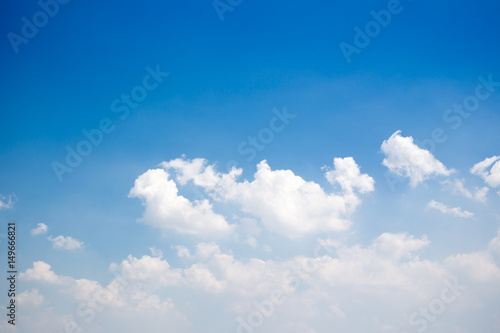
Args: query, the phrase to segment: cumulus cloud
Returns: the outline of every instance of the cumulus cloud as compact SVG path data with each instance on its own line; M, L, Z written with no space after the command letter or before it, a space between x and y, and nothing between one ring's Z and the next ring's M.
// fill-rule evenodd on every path
M165 259L146 255L139 258L129 256L119 264L113 264L109 267L118 276L105 286L95 281L57 276L48 264L37 262L21 276L25 283L35 281L67 281L62 287L61 295L71 297L81 303L78 309L90 309L94 306L105 307L106 311L94 311L98 325L87 328L97 332L104 332L102 325L118 319L127 323L124 332L133 332L135 328L129 324L142 322L147 318L153 326L168 317L171 325L185 325L183 331L203 332L204 328L186 330L186 316L174 298L186 305L182 309L193 314L202 312L208 314L213 309L217 309L217 314L211 317L211 325L223 325L225 331L237 330L238 318L246 320L278 291L282 294L283 303L273 305L272 316L265 317L266 324L258 328L263 332L272 332L293 322L308 330L322 332L333 324L344 331L372 326L374 332L398 332L411 330L406 313L417 312L432 300L440 297L448 282L474 287L474 294L462 289L455 295L458 303L447 314L450 318L435 327L441 331L452 331L454 326L467 324L467 319L488 310L488 315L494 315L496 308L481 303L497 296L500 269L493 259L492 251L497 251L499 236L495 237L484 251L453 255L439 261L422 260L418 254L430 243L426 236L417 237L403 233L383 233L366 246L345 244L341 242L327 239L319 242L330 249L317 253L312 247L310 256L301 255L280 260L264 260L256 258L238 259L214 243L199 243L194 248L196 262L185 268L172 267ZM98 301L102 294L112 294L104 305ZM36 299L39 292L28 291L31 298ZM165 294L172 295L173 299L165 298ZM116 284L121 279L128 282Z
M58 297L66 297L65 302L72 305L66 313L55 313L52 306L37 309L32 315L37 315L41 313L51 319L50 321L40 320L31 320L25 311L19 317L26 331L60 331L69 325L94 332L103 333L113 331L118 327L121 332L135 332L145 328L152 331L159 326L174 331L186 331L188 324L187 318L177 310L171 299L159 296L139 283L141 278L168 271L169 267L158 258L145 256L139 260L135 259L125 260L120 266L121 271L108 285L101 285L98 281L61 276L52 271L49 264L39 261L33 263L33 267L20 274L20 278L25 283L42 282L57 285L59 289ZM41 305L46 298L39 294L39 289L33 289L21 293L18 297L21 304ZM133 278L124 274L134 272ZM165 280L164 276L156 276L161 280ZM50 297L49 302L53 302L54 297ZM116 269L112 263L110 269ZM57 324L53 324L56 317Z
M327 179L332 185L338 183L344 191L351 193L358 189L360 193L365 193L374 191L374 179L368 175L360 173L360 168L352 157L348 157L344 158L334 158L334 165L335 169L327 172L325 175Z
M493 188L500 187L500 156L493 156L482 161L474 165L470 170L471 174L477 175L483 179L486 184Z
M475 281L486 282L490 281L492 282L500 280L500 269L495 262L493 256L488 251L482 251L480 252L476 252L464 254L459 254L448 257L445 261L445 264L455 271L459 272L464 276L466 271L470 277Z
M403 272L399 266L418 258L414 254L429 244L427 237L415 238L411 235L384 233L375 239L369 247L363 248L357 245L350 247L340 243L323 242L327 252L322 248L315 257L299 256L280 261L266 260L251 258L246 261L237 260L232 253L224 253L216 243L197 243L196 248L196 257L199 261L184 269L172 268L165 259L144 256L140 259L130 256L119 265L113 267L121 274L140 281L147 281L148 286L181 286L185 288L198 289L210 293L233 293L241 296L252 297L266 296L275 288L279 288L286 293L293 292L297 287L297 278L312 285L317 282L331 284L333 279L340 283L377 285L375 284L401 284L401 287L407 288L405 280L411 272ZM331 252L331 246L335 247L336 259L325 253ZM308 280L315 274L315 282ZM387 279L388 275L394 273L391 279ZM395 278L401 276L400 282Z
M37 281L44 282L52 284L62 284L68 282L70 278L64 277L60 277L55 274L51 269L50 265L42 261L37 261L33 263L33 268L27 269L24 273L20 273L20 278L29 281Z
M37 226L37 228L35 228L30 231L31 233L31 235L38 235L46 233L48 230L48 226L46 224L42 223L38 223Z
M127 259L122 261L119 265L113 264L111 266L111 270L119 272L120 275L128 278L126 279L136 280L144 282L147 282L148 286L153 287L178 285L180 282L182 273L180 269L173 269L167 261L157 257L153 257L145 255L139 259L129 255Z
M403 258L409 258L411 254L425 247L430 243L425 235L419 239L415 239L414 237L404 233L397 234L391 233L382 233L378 238L373 241L372 245L372 249L379 255L385 257L390 257L396 260L400 260Z
M17 200L16 196L13 194L7 196L5 195L0 194L0 210L5 209L12 209Z
M176 231L187 229L194 234L202 234L208 232L200 230L202 225L192 225L197 220L188 214L201 203L195 201L195 205L185 198L177 196L177 187L174 181L168 179L170 170L177 174L175 178L181 185L191 181L197 186L202 187L213 200L223 203L236 204L242 211L251 217L258 218L266 229L295 239L309 233L346 230L350 225L349 216L360 202L358 194L373 191L374 179L362 173L352 157L334 159L334 168L325 175L331 183L340 185L343 191L338 194L325 192L319 184L306 180L289 170L272 170L266 160L259 162L253 181L237 181L243 170L234 168L226 174L219 173L203 159L186 160L178 159L160 164L167 170L149 170L153 177L140 176L131 192L131 196L141 196L147 209L142 219L156 226L172 220L171 216L182 207L185 207L175 220ZM210 215L211 221L217 218L221 227L228 228L223 222L223 217L215 214L211 209L197 215ZM204 207L212 208L207 199L203 199ZM158 219L159 211L163 213L163 219ZM255 244L250 237L250 243ZM204 226L211 225L207 222Z
M38 306L42 304L44 300L44 296L40 294L39 293L39 289L34 288L29 291L25 291L19 294L17 297L18 303L24 305L31 305Z
M434 209L435 209L441 212L441 213L451 215L455 217L468 218L473 218L474 214L466 210L465 211L463 210L459 207L449 207L443 203L432 200L428 203L427 208Z
M485 202L487 194L489 191L489 187L484 187L480 188L476 187L474 191L472 192L464 186L464 179L456 179L452 181L448 180L441 182L443 185L451 189L452 193L457 195L461 195L468 198L481 202Z
M155 169L149 170L137 179L134 186L129 193L129 197L136 197L141 199L145 207L145 211L140 221L158 228L166 230L172 230L181 234L188 234L202 236L212 235L213 236L225 236L233 232L234 226L229 225L223 216L215 213L212 208L212 204L206 199L198 200L193 203L184 197L178 194L178 189L176 184L173 180L169 179L169 174L164 169Z
M172 160L168 162L162 162L161 165L165 170L172 169L178 173L176 178L181 185L185 185L188 181L192 180L197 185L207 188L212 188L220 181L220 175L215 170L213 165L208 165L208 161L202 158L196 158L192 160L186 160L184 154L183 157Z
M489 248L490 250L498 252L500 255L500 228L497 232L497 233L496 237L491 240L489 244Z
M56 237L51 237L50 235L47 239L51 242L54 249L60 249L71 250L80 249L84 247L84 243L70 236L64 236L60 235Z
M413 137L403 137L399 134L402 132L398 130L387 140L382 143L381 149L386 156L383 161L383 165L387 167L392 172L400 176L405 177L410 179L410 185L413 187L427 179L433 176L449 176L454 170L448 169L428 151L417 146L413 141Z
M269 230L293 238L297 238L305 234L323 231L338 231L348 229L351 223L346 218L358 203L357 198L345 197L339 195L326 193L319 185L313 182L308 182L296 175L290 170L272 170L265 160L257 164L257 171L252 182L246 180L242 182L236 182L234 178L222 183L218 193L224 200L238 204L242 211L260 219L261 223Z

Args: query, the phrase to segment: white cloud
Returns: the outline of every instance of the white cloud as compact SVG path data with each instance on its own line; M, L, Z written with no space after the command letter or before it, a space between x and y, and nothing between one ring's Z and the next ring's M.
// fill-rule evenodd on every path
M193 180L195 184L207 188L213 188L219 181L219 176L212 165L208 165L207 160L200 158L196 158L192 160L186 160L184 154L183 157L172 160L168 162L162 162L161 165L165 170L173 169L178 173L176 178L181 185L185 185L188 181Z
M487 187L478 188L476 187L474 192L472 192L465 187L463 179L456 179L452 181L446 180L440 183L450 188L453 194L462 195L468 198L481 202L485 202L488 191L489 193L489 188Z
M493 188L500 186L500 156L493 156L482 161L474 165L470 170L471 173L480 177L484 180L486 184ZM491 168L488 170L486 169Z
M448 291L448 296L457 296L453 305L433 328L440 331L453 331L455 325L467 325L467 321L479 315L494 315L496 309L488 300L497 299L500 271L491 254L497 248L497 236L484 251L454 255L439 261L422 260L417 254L430 243L425 236L419 238L406 234L383 233L366 246L344 244L337 241L325 240L320 243L335 246L333 257L328 255L311 257L301 256L275 261L253 258L238 260L231 254L225 253L214 243L199 243L196 247L199 261L186 268L174 268L164 259L147 256L140 258L129 256L119 264L113 264L109 267L128 282L117 291L115 278L107 287L91 280L67 278L55 275L47 264L34 263L34 268L21 274L26 284L32 280L25 279L27 275L38 275L38 281L70 281L62 287L60 295L73 298L81 305L70 306L66 316L78 309L102 309L94 312L96 320L83 329L100 333L119 326L122 332L132 332L147 318L147 324L164 326L163 319L168 319L168 324L183 328L173 331L186 332L203 332L207 324L187 328L186 317L192 318L193 322L200 320L198 314L203 313L213 327L221 327L225 331L237 331L238 318L246 319L264 304L268 304L275 290L282 291L284 303L274 305L270 315L264 317L264 324L258 329L264 333L274 332L294 322L298 328L313 332L324 332L333 325L342 331L354 330L361 331L374 327L371 331L379 333L409 331L408 315L431 303L429 301L440 297L447 281L455 281L468 288L456 294ZM87 311L75 312L75 317L84 325ZM105 304L96 302L103 293L113 294ZM36 299L37 292L26 292ZM173 300L161 295L172 295Z
M40 294L39 293L39 289L34 288L29 291L25 291L17 295L17 301L22 305L31 305L38 306L42 304L44 300L44 296Z
M383 165L389 168L390 171L402 177L410 178L410 185L413 187L431 177L440 175L449 176L454 170L448 169L427 150L421 148L414 144L412 137L401 137L399 129L387 140L383 141L381 148L386 156L383 161Z
M196 252L196 256L202 260L210 258L215 254L221 253L221 251L219 247L216 243L212 242L211 243L207 243L201 242L203 243L198 243L196 246L197 250Z
M169 179L169 174L164 170L158 169L148 171L136 179L134 187L130 191L129 197L136 197L141 199L145 207L145 211L140 221L147 224L166 230L173 230L181 234L188 234L202 236L226 236L232 232L234 227L228 224L223 216L215 213L212 209L212 206L207 199L200 200L193 203L184 197L178 194L178 190L174 181Z
M37 261L33 263L33 268L27 269L24 273L20 273L20 278L29 281L37 281L44 282L52 284L62 284L66 283L70 281L70 279L66 277L60 277L55 274L51 269L50 265L42 261Z
M149 247L150 253L151 251L151 256L154 257L162 258L163 256L163 251L160 249L155 248L157 247Z
M80 249L84 247L84 243L70 236L65 236L59 235L61 236L53 237L49 236L47 239L52 243L54 249L60 249L71 250Z
M492 256L489 252L484 251L482 252L478 252L463 254L459 254L448 257L445 261L446 265L458 272L462 271L462 275L467 271L470 277L476 281L486 282L490 281L495 282L500 279L500 269L496 264Z
M173 169L177 174L177 179L182 185L191 180L194 184L205 189L214 200L227 203L237 204L243 212L259 219L262 224L269 230L293 238L298 238L306 234L324 231L338 231L348 229L351 223L348 218L360 201L355 192L364 193L373 191L373 179L365 174L361 174L357 165L352 157L342 159L338 158L334 160L334 170L327 172L326 176L331 183L339 183L343 190L342 194L327 193L316 183L306 181L289 170L272 170L265 160L259 163L253 181L246 181L239 182L235 179L242 174L242 170L233 168L228 174L222 174L215 171L215 167L207 164L206 160L201 159L189 160L178 159L168 162L163 162L162 166L168 170ZM156 203L164 210L174 211L173 204L178 197L167 195L168 191L177 193L177 187L172 180L169 189L165 186L161 189L157 190L165 200L157 200ZM132 196L136 196L137 188L142 188L140 177L131 192ZM191 223L191 218L180 221L178 229ZM164 170L149 170L153 172L169 176ZM192 205L187 199L183 198L184 203L174 206ZM146 204L146 217L150 205ZM154 183L158 185L159 181L155 179ZM208 205L208 199L204 199Z
M246 242L248 244L252 247L255 248L257 247L258 243L255 237L251 236L252 235L247 235Z
M46 233L48 230L48 226L46 224L42 223L38 223L37 226L37 228L31 230L31 235L38 235Z
M5 209L12 209L17 200L16 196L13 194L7 196L3 195L0 194L0 210Z
M217 201L217 207L232 202L254 218L238 213L232 216L239 239L257 247L257 251L239 243L247 252L240 256L234 254L225 241L220 246L211 239L195 244L171 246L177 250L178 256L190 260L166 260L158 249L150 248L151 254L137 257L130 255L120 262L110 264L110 270L119 276L106 285L98 281L59 276L45 262L36 262L20 276L23 286L40 288L45 298L32 288L23 294L27 302L43 304L38 313L55 310L59 312L55 318L75 316L84 331L101 332L112 331L135 332L144 324L154 332L155 327L169 327L168 331L185 332L203 332L209 324L218 331L237 332L238 318L246 319L269 300L274 291L282 291L285 301L281 304L275 304L271 316L263 316L264 324L254 331L265 333L286 329L298 331L323 332L334 326L339 331L369 331L379 333L411 331L407 315L429 304L430 300L441 297L443 287L456 276L474 292L464 292L439 320L432 324L435 331L447 332L479 315L493 316L496 309L490 300L498 298L500 233L489 243L484 251L455 254L439 261L419 258L431 241L424 235L416 236L405 233L383 233L366 244L348 244L347 240L321 239L320 243L333 249L327 256L323 250L316 257L313 244L308 252L287 253L275 243L275 255L265 253L265 258L252 257L252 252L261 253L261 242L269 242L268 235L260 236L262 226L293 238L302 235L294 224L281 221L296 215L307 218L306 222L311 224L305 233L322 230L321 222L328 217L345 221L359 203L359 194L373 191L374 183L372 178L362 173L352 157L333 160L333 169L325 174L328 181L341 189L337 192L328 193L316 183L307 181L289 170L274 170L264 161L259 164L253 180L236 180L242 170L235 169L227 174L220 174L204 160L167 162L158 183L156 179L136 185L146 206L155 207L159 215L168 216L162 209L171 209L179 196L176 190L171 203L165 203L164 183L192 183L207 190L208 200ZM434 208L452 214L468 214L459 208L451 208L434 201ZM89 309L94 309L95 319L89 324L85 323ZM105 304L95 303L100 295L109 295ZM60 331L63 327L47 330L44 322L37 330ZM300 243L296 251L303 251L305 243ZM331 202L342 203L331 209Z
M488 245L488 247L491 251L496 252L499 254L500 254L500 229L499 229L495 238L492 239Z
M145 255L139 259L129 255L127 259L122 261L119 265L113 264L110 269L118 272L129 279L146 282L149 287L156 288L160 286L169 286L178 285L180 282L182 273L180 269L172 269L167 261L157 257L153 257Z
M380 256L393 258L393 259L398 261L404 258L409 258L413 252L417 251L423 248L429 244L429 242L426 236L424 236L420 239L416 239L412 236L408 236L407 234L403 234L383 233L378 238L373 241L372 246L373 250Z
M120 265L121 273L105 287L96 281L84 279L75 279L71 277L59 276L50 269L50 265L43 262L33 262L33 267L20 274L20 278L24 283L43 282L60 285L56 298L52 293L48 303L54 305L54 299L61 301L61 297L65 297L63 309L69 309L63 313L53 313L54 306L38 308L36 312L29 314L29 308L18 315L24 331L62 331L68 323L76 323L81 330L103 333L113 331L117 329L122 332L135 332L145 328L152 331L159 326L172 331L186 331L189 324L186 318L175 307L171 299L162 297L145 289L146 284L139 284L124 273L134 273L133 278L139 279L149 276L155 276L161 280L165 280L164 272L169 270L168 264L160 259L146 256L139 260L131 257ZM40 304L44 301L44 297L39 295L38 288L19 294L19 301L23 304ZM33 316L38 316L40 313L52 319L57 318L57 322L42 320L29 320ZM74 304L69 307L65 304ZM147 278L142 281L147 283Z
M177 249L177 253L178 257L183 258L191 258L191 255L189 250L187 247L179 245L177 245L173 247L176 249Z
M374 179L366 174L361 174L359 167L351 156L344 158L335 158L334 163L335 169L327 172L325 175L328 181L333 185L336 183L340 184L340 185L345 192L352 193L356 188L361 193L365 193L374 191Z
M234 177L223 180L217 192L225 201L238 204L242 211L260 219L261 223L269 230L293 238L298 238L306 234L324 231L336 231L347 230L352 223L346 218L354 209L358 203L358 197L349 195L345 197L339 195L326 193L319 185L313 182L308 182L296 175L290 170L272 170L265 160L257 164L257 171L252 182L246 180L242 182L236 182Z
M241 239L255 249L259 243L257 239L261 233L261 229L257 220L250 218L243 218L235 217L238 221L237 223L238 227L237 231L239 236L241 236L240 240Z
M449 207L447 206L443 203L432 200L428 203L427 208L435 209L438 210L444 214L452 215L452 216L464 218L473 218L474 214L466 210L464 211L459 207Z
M320 280L307 282L312 286L316 283L329 284L334 280L340 283L367 285L384 285L389 284L407 288L406 280L412 272L404 272L400 266L408 264L414 265L413 260L418 260L414 253L427 246L429 242L425 236L419 239L405 234L384 233L374 240L369 247L363 248L358 245L350 247L337 243L336 258L328 256L309 257L299 256L278 262L271 260L266 261L252 257L245 262L236 260L232 254L223 253L216 243L200 243L196 245L198 262L185 269L172 268L166 260L144 256L140 259L130 256L115 268L124 276L141 281L147 281L148 286L181 286L185 288L202 290L208 293L235 293L241 296L250 296L254 298L267 296L274 288L278 287L288 293L294 290L294 276L311 275ZM317 271L306 273L304 268L315 264Z

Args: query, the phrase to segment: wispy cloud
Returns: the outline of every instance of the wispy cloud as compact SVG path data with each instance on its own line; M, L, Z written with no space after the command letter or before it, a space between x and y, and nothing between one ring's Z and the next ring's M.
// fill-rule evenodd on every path
M483 179L486 184L493 188L500 187L500 156L493 156L482 161L474 165L470 170L471 174L477 175Z
M31 230L31 235L35 236L36 235L45 234L48 230L48 226L46 224L42 223L38 223L37 226L38 227Z
M443 203L433 200L432 200L428 203L427 208L430 209L434 209L438 210L444 214L452 215L452 216L464 218L473 218L474 214L466 210L463 210L459 207L449 207Z
M50 236L47 239L52 242L52 244L54 249L59 249L72 250L79 249L84 247L84 243L70 236L63 236L61 235L54 238Z
M16 196L13 194L7 196L3 195L0 194L0 210L5 209L12 209L17 200Z
M440 183L451 189L452 193L457 195L461 195L468 198L481 202L486 202L486 197L490 189L486 186L481 188L476 187L474 191L471 191L465 187L463 179L456 179L452 181L450 180L446 180Z

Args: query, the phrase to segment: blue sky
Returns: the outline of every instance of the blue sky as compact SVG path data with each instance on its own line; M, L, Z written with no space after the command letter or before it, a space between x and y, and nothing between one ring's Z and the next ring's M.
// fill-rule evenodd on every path
M221 331L246 331L238 320L258 310L253 303L267 300L280 275L304 258L321 263L301 289L290 292L290 282L280 285L291 300L251 330L314 332L330 330L387 332L418 331L425 323L411 325L407 317L436 298L446 282L456 278L469 288L434 321L427 320L427 332L471 332L480 325L482 332L499 331L498 297L500 270L499 153L500 126L499 3L493 2L358 1L350 3L305 3L223 0L216 2L110 2L104 3L7 1L0 12L1 46L0 219L18 221L18 332L29 332L35 327L64 332L67 322L75 322L83 333L122 329L120 313L127 314L124 331L135 332L146 310L168 319L168 323L152 318L147 327L154 331L172 329L181 332L198 332L208 326ZM137 273L133 285L111 301L88 323L75 309L109 286L115 265L122 275ZM77 151L80 144L93 150L74 167L67 165L67 147ZM390 21L373 33L365 29L375 20L373 13L390 13ZM334 256L313 257L317 244L336 244ZM84 133L105 127L109 133L96 134L97 145L90 144ZM356 45L357 28L371 36L367 46ZM26 37L34 20L45 19L34 36ZM340 46L344 42L359 50L346 58ZM479 102L460 114L453 106ZM53 163L73 170L57 174ZM381 312L376 299L392 305ZM0 322L1 331L13 329L6 321ZM231 165L242 174L231 179ZM386 247L398 257L387 259ZM337 277L354 275L350 282ZM251 148L253 136L260 148Z

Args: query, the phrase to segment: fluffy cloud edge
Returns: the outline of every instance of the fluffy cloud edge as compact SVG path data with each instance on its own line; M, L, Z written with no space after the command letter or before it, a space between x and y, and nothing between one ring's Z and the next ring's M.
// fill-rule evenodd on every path
M84 242L78 240L70 236L66 236L60 235L56 237L54 237L50 236L46 238L52 243L53 248L58 250L62 249L67 250L75 250L84 248L85 246Z
M38 223L36 228L33 229L29 232L34 236L39 235L47 233L48 229L48 227L46 224L42 223Z
M299 238L307 234L312 234L324 231L346 231L352 223L347 219L360 203L359 195L374 191L374 179L366 174L361 174L360 169L352 157L334 158L334 169L324 173L327 180L334 185L339 184L342 189L341 193L328 193L317 183L305 180L290 170L272 170L268 163L264 160L257 164L257 170L252 181L237 181L243 170L234 168L226 174L217 172L214 165L210 165L207 160L200 158L189 160L184 157L159 164L164 168L150 170L138 177L128 197L139 197L146 209L140 221L165 230L172 230L180 234L203 235L216 235L223 237L237 233L237 225L228 223L225 218L212 210L212 202L227 205L235 205L249 217L257 218L266 229L272 232L282 234L290 238ZM186 185L191 180L196 187L203 189L206 195L200 200L191 201L178 194L178 186ZM250 244L256 244L249 238ZM201 223L193 223L194 219Z
M413 137L402 137L400 129L391 135L389 139L382 141L381 150L386 156L381 164L387 167L389 171L403 177L410 179L410 186L414 187L420 183L434 176L448 176L456 170L446 168L444 164L435 158L433 154L427 150L418 147L414 142Z

